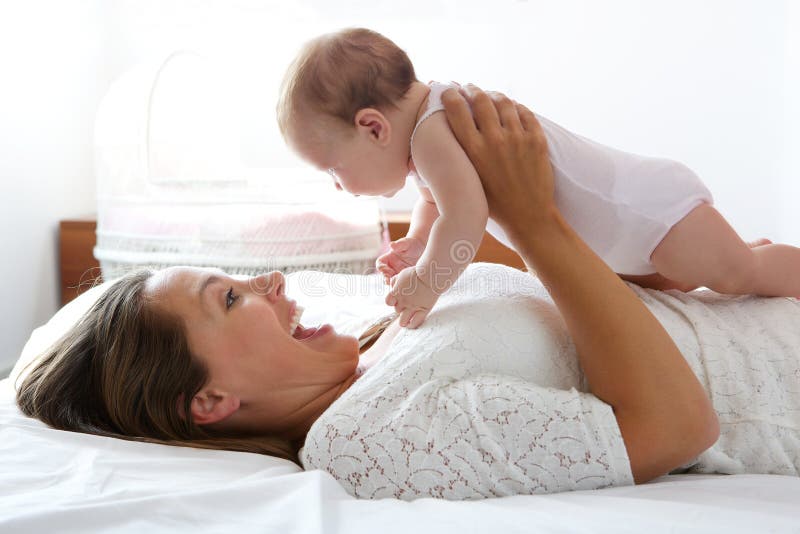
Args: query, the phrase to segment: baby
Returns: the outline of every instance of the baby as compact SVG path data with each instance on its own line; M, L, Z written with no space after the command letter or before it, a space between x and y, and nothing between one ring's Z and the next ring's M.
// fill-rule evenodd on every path
M290 147L304 160L331 175L337 188L355 194L391 196L403 187L408 174L414 177L420 190L407 236L391 243L389 251L377 259L377 268L392 286L385 301L400 314L400 325L418 328L438 299L472 260L486 229L509 248L509 240L489 215L480 178L448 125L440 96L450 85L419 83L407 54L390 40L368 29L348 29L318 37L307 44L291 65L284 80L277 109L279 128ZM626 153L583 138L537 115L545 134L555 181L555 201L563 216L588 245L622 278L650 288L689 290L702 285L721 293L800 297L800 249L763 240L747 245L712 206L712 194L692 171L678 162Z

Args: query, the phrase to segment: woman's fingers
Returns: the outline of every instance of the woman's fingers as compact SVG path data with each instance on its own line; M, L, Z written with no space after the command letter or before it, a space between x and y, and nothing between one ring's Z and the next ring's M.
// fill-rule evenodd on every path
M526 131L536 131L540 129L539 122L535 115L532 111L522 104L515 102L514 104L516 113L522 127Z
M541 162L545 160L549 161L547 139L541 125L533 112L523 105L516 103L516 107L524 133L524 139L527 147L529 147Z
M486 93L478 87L472 84L468 84L462 88L472 108L474 119L478 129L485 134L485 133L493 128L496 129L500 126L500 118L492 98Z
M523 129L519 115L516 107L516 103L502 93L496 92L491 93L491 97L495 104L501 122L504 127L515 133Z
M454 89L447 89L442 96L442 102L444 106L448 121L457 139L462 146L468 146L479 134L468 104L463 95Z

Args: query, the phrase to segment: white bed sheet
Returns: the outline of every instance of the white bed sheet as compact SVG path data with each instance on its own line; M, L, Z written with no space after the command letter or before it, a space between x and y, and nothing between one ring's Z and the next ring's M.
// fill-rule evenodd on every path
M638 486L540 496L523 496L467 502L452 502L422 499L410 503L396 500L360 501L349 496L330 475L319 471L304 472L290 462L255 454L204 450L139 443L54 430L40 422L23 416L15 405L11 379L0 382L0 532L226 532L344 532L356 534L428 532L748 532L800 532L800 478L771 475L672 475ZM354 331L376 314L387 310L382 303L383 288L377 278L301 274L290 277L288 292L309 309L305 319L331 319L341 328ZM103 288L98 288L59 312L49 323L34 332L12 376L71 323ZM357 307L346 295L359 294Z

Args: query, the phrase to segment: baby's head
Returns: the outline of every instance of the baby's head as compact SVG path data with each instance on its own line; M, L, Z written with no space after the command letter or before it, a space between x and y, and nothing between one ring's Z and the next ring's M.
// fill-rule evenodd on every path
M397 125L402 99L416 81L413 66L405 52L384 36L368 29L347 29L318 37L306 44L287 71L281 88L277 111L278 124L284 139L299 156L319 169L330 172L339 188L355 194L380 195L390 196L402 187L408 174L409 144L408 133L404 137Z

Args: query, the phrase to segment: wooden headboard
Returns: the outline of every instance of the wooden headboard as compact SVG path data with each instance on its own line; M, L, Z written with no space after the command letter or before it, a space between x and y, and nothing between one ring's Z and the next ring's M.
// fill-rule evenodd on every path
M98 261L92 256L95 243L96 218L90 216L86 217L60 221L59 238L61 293L61 303L65 304L93 285L100 277L100 269ZM499 263L524 270L524 263L514 251L505 247L486 232L474 261ZM388 226L391 240L395 240L406 235L409 225L410 213L387 213Z

